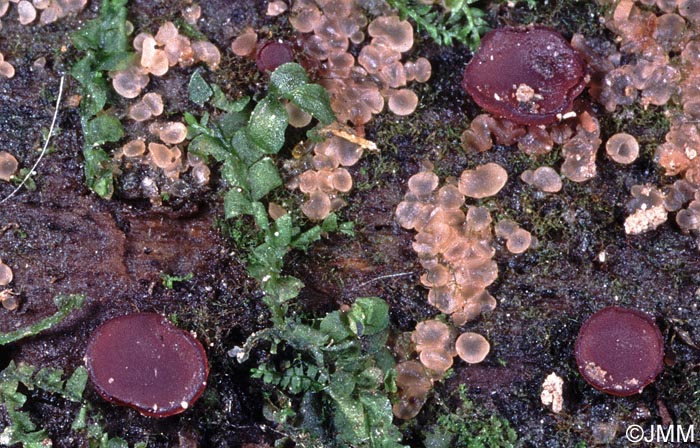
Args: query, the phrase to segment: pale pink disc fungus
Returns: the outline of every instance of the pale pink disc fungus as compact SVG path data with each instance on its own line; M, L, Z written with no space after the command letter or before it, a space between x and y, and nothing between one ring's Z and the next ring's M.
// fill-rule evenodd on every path
M93 333L87 348L85 359L90 378L99 394L108 401L135 409L145 416L156 417L165 417L184 412L199 398L205 389L209 368L206 354L201 344L192 334L174 326L163 316L156 313L135 313L112 319L103 324Z
M679 12L682 16L692 21L700 21L700 2L697 0L679 0L677 3Z
M651 317L639 311L613 306L602 309L592 315L581 327L575 346L575 355L579 371L585 380L595 388L612 395L627 396L639 393L656 378L663 368L664 347L662 334Z
M268 213L273 220L276 220L287 214L287 212L285 208L278 204L274 202L270 202L268 205Z
M205 185L209 183L211 172L208 166L202 163L192 166L192 172L191 170L192 177L197 185Z
M232 50L236 55L241 56L249 56L254 53L258 38L257 33L251 28L246 28L241 34L232 41L231 46Z
M258 50L256 54L256 64L259 70L264 73L273 71L278 67L286 63L294 61L294 53L291 46L285 42L279 42L271 41L262 45Z
M416 109L418 102L418 97L411 89L400 89L391 94L388 100L388 108L395 114L401 116L410 115Z
M342 192L348 192L352 187L352 178L348 171L344 168L337 168L331 173L330 180L332 185L335 190Z
M15 174L18 168L18 162L14 156L6 151L0 151L0 179L6 181L10 181Z
M398 388L398 399L392 407L393 413L397 418L404 419L410 419L416 416L425 402L428 394L432 386L432 381L429 374L420 362L412 360L401 362L396 365L396 374L395 383Z
M293 103L288 101L285 105L288 116L288 121L290 125L296 128L303 128L310 124L312 119L312 115L302 110Z
M437 197L437 201L440 206L441 207L447 210L452 210L459 209L463 205L464 201L464 197L457 187L454 185L445 185L438 190Z
M25 25L30 23L35 20L37 14L35 8L31 2L26 0L21 0L17 6L17 10L20 24Z
M295 1L292 5L292 13L289 18L289 21L295 30L301 33L311 33L319 25L322 19L322 14L314 2L299 2Z
M137 157L141 156L145 153L146 147L144 140L139 139L135 139L126 143L122 148L122 152L124 156L129 157Z
M432 68L430 62L425 58L421 57L416 60L410 67L410 74L415 81L420 82L427 82L431 76ZM407 67L406 69L407 73L409 71ZM405 66L409 65L406 62Z
M465 70L462 82L462 86L482 108L491 113L520 124L547 124L555 121L570 109L573 101L583 90L587 81L585 64L568 42L556 31L547 27L535 25L522 28L507 27L493 30L483 37L479 48Z
M194 5L189 5L182 11L182 15L184 19L188 24L192 25L196 24L197 20L201 17L201 6L196 4Z
M461 175L458 186L460 192L468 197L475 198L483 198L495 195L503 188L508 178L506 170L496 163L489 163L479 166L472 170L465 170Z
M439 180L438 176L431 171L422 171L409 178L408 185L410 191L419 197L430 195L437 187Z
M512 220L508 219L503 219L497 223L494 227L495 234L499 237L509 239L514 232L519 229L518 223Z
M3 308L9 311L14 311L18 309L21 304L21 301L17 293L10 289L0 291L0 301Z
M456 341L455 346L458 356L467 363L473 364L482 362L488 354L490 350L490 345L486 339L480 334L471 332L466 332L459 336Z
M4 60L4 57L2 53L0 53L0 76L10 79L10 78L14 77L15 73L15 69L14 68L11 64Z
M313 191L310 195L309 199L301 205L301 210L307 217L313 221L319 221L328 216L331 211L332 207L330 198L328 194L321 191Z
M147 120L152 117L152 114L149 107L141 101L140 101L129 107L127 116L135 121L140 122Z
M134 98L138 96L149 81L149 77L147 73L143 73L139 67L132 67L128 69L116 72L112 79L112 85L116 92L123 97L128 98Z
M306 193L311 193L319 189L318 173L313 170L308 170L298 175L298 186L301 192Z
M13 272L10 267L0 260L0 286L6 286L13 281Z
M152 92L144 95L141 101L144 105L148 107L150 111L153 116L158 116L162 114L163 110L163 105L162 96L157 93Z
M338 138L327 139L332 145L333 151L338 157L340 165L345 166L352 166L356 164L363 155L363 148L356 144L347 140Z
M443 348L430 348L421 351L419 357L420 361L427 369L440 375L444 374L453 364L453 355Z
M628 164L636 160L639 154L639 145L636 139L632 135L625 133L617 133L608 139L606 146L606 151L609 157L617 163Z
M492 221L489 211L484 207L470 206L468 209L465 223L469 231L477 233L487 231Z
M160 168L169 173L173 173L179 169L181 165L181 158L182 154L180 150L177 146L170 148L165 145L154 143L148 143L149 159L156 167Z
M156 76L163 76L168 70L170 65L168 57L165 51L157 48L157 42L154 37L147 35L142 40L140 65L148 72Z
M187 130L186 126L182 123L178 122L168 122L163 124L158 133L159 137L164 143L172 145L180 143L184 141L187 135Z
M532 241L532 237L530 233L526 229L519 228L513 232L507 240L506 245L508 251L515 254L519 254L525 252L530 246Z
M410 23L406 20L402 20L397 16L380 16L372 21L368 27L368 34L372 37L379 43L398 52L405 52L411 49L413 45L413 29Z
M207 41L196 41L191 44L191 47L196 61L201 61L208 65L211 70L216 70L220 64L221 56L219 49L212 43Z
M62 13L62 11L59 5L54 3L42 11L40 21L43 24L48 24L57 21Z
M279 0L269 1L267 9L266 15L271 17L275 17L287 11L289 6L284 2Z
M128 111L128 117L136 121L144 121L154 116L159 116L163 111L163 104L161 94L151 92L144 95L141 100L131 106Z
M421 352L428 349L445 348L450 342L450 328L447 324L435 319L419 322L416 326L415 330L411 333L411 339L416 345L416 351Z
M534 170L526 170L521 175L521 180L537 189L538 190L551 193L560 191L562 189L563 185L561 178L557 172L552 168L545 165Z

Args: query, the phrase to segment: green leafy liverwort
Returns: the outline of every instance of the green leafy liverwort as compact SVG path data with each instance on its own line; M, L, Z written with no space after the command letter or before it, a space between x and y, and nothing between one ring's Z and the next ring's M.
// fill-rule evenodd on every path
M54 302L58 309L56 313L30 326L7 333L0 333L0 346L11 343L29 336L33 336L43 331L48 329L64 320L73 311L82 307L85 301L85 295L59 295L54 298Z
M272 221L263 202L269 193L283 185L274 156L284 147L288 116L283 101L290 101L316 118L320 127L334 122L327 92L321 87L310 83L302 66L288 62L271 73L267 96L252 105L248 97L229 102L217 86L211 86L196 72L190 80L190 99L198 104L207 102L224 112L213 121L207 114L197 119L189 113L185 116L191 140L188 150L202 157L211 157L221 163L221 175L229 186L224 196L224 211L227 219L250 218L256 229L255 244L242 244L249 274L260 282L264 301L271 313L272 327L251 335L243 347L235 348L229 353L242 362L256 343L264 340L271 344L271 354L281 350L292 350L296 355L292 361L283 361L281 366L266 362L253 370L252 375L274 386L275 403L270 402L266 415L280 423L288 434L308 440L309 436L326 447L334 438L339 446L400 447L401 433L393 424L392 406L387 393L393 390L394 361L386 346L388 335L388 306L382 299L374 297L358 298L348 312L335 311L320 319L304 320L288 312L289 302L297 297L303 285L299 279L283 274L285 255L294 249L305 250L325 232L352 232L349 223L340 223L334 213L320 223L302 231L290 212ZM301 400L300 407L278 405L292 402L292 396ZM331 411L332 431L328 431L326 411ZM293 416L304 415L303 424L295 423Z
M80 118L84 139L83 155L85 176L88 187L103 198L110 198L114 190L113 170L110 158L102 146L107 143L118 142L124 135L124 130L118 118L110 114L105 110L111 90L106 79L106 72L126 68L135 56L134 52L129 50L126 23L126 0L104 0L101 5L100 14L97 18L88 22L72 36L73 45L85 55L71 68L71 75L80 83L81 89Z

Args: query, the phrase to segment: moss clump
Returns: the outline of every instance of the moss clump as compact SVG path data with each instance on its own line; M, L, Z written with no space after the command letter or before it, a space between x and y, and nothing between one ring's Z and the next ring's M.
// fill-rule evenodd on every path
M490 413L482 407L476 405L468 398L466 385L461 384L458 392L461 406L451 413L441 415L437 418L437 423L427 435L424 443L427 448L445 448L455 446L470 448L502 448L513 447L517 441L517 434L508 421L499 415Z

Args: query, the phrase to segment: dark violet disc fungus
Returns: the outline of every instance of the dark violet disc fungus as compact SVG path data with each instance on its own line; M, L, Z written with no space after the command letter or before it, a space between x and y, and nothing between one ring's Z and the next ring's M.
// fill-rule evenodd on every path
M278 67L286 63L294 61L294 53L291 46L287 43L283 42L270 41L263 44L258 50L256 54L256 64L259 70L264 73L273 71Z
M90 378L99 394L108 401L133 408L144 415L152 417L167 417L184 411L194 403L204 391L209 370L206 354L200 342L191 334L172 325L165 317L155 313L135 313L112 319L101 325L93 334L87 348L85 359Z
M579 371L585 380L595 388L612 395L627 396L639 393L656 378L663 368L664 349L662 334L652 318L639 311L612 306L595 312L581 327L575 346L575 355Z
M484 36L479 48L465 70L461 86L473 97L475 102L488 112L520 124L534 125L552 123L570 110L573 101L583 90L587 81L585 63L567 41L556 31L547 27L535 25L521 28L507 27L493 30Z

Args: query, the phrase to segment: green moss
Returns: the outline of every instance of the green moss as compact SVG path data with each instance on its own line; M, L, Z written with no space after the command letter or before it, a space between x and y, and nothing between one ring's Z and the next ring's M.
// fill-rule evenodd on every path
M565 35L569 36L575 33L581 33L585 35L600 33L602 29L599 22L599 18L605 10L595 2L584 0L562 0L553 3L543 2L528 2L526 9L524 4L518 5L512 12L519 23L526 24L535 23L552 26Z
M653 166L654 154L659 144L663 142L670 128L668 109L664 107L650 106L644 108L639 102L632 105L619 108L614 113L602 115L599 119L601 124L601 131L604 138L620 132L625 132L634 136L640 145L640 159Z
M514 447L517 440L517 434L508 421L496 414L488 412L483 408L474 404L468 397L466 385L462 384L459 388L459 397L461 404L458 408L448 414L439 415L437 422L426 435L425 442L425 448L445 448L458 446L468 448L505 448Z
M362 164L358 171L353 189L358 192L384 188L393 181L396 181L397 174L400 170L400 165L397 160L393 157L381 153L376 156L370 155L366 163Z
M389 5L398 11L402 19L409 18L417 25L418 31L426 32L437 44L449 46L455 43L461 43L467 45L473 50L478 47L481 35L487 30L484 11L474 6L468 6L477 0L447 0L443 2L444 8L439 8L433 5L427 5L408 0L388 0Z

